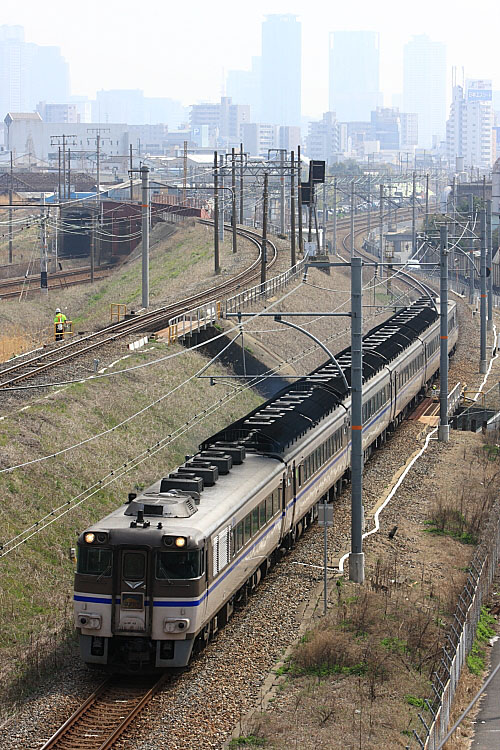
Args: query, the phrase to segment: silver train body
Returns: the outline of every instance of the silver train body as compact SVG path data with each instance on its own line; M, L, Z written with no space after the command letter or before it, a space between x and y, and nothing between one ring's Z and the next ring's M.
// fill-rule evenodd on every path
M248 594L265 574L281 549L289 547L316 516L318 502L326 496L331 502L350 474L350 398L333 366L328 363L279 392L274 398L203 443L197 455L137 496L129 494L129 501L79 535L74 597L75 624L79 634L81 657L86 663L119 671L144 671L187 666L195 646L202 646L231 616L235 602ZM419 300L364 336L363 442L366 459L424 393L439 371L439 318L427 301ZM458 333L456 305L449 303L449 355L455 349ZM337 356L349 380L350 370L350 349Z

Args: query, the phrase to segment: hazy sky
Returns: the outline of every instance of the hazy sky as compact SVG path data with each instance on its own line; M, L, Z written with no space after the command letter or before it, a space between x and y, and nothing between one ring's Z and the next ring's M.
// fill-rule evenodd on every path
M493 78L493 87L500 90L500 56L498 52L498 0L477 0L473 3L462 0L422 0L415 2L388 0L358 0L349 2L308 0L258 0L242 3L237 0L101 0L86 0L75 5L67 0L26 0L16 3L0 0L0 23L24 25L27 42L59 45L70 65L72 93L93 96L99 88L142 88L148 96L167 96L181 100L186 105L205 100L216 100L222 93L224 71L234 68L249 68L251 56L260 54L262 19L267 13L295 13L302 22L303 53L302 114L319 115L328 108L328 32L335 30L375 30L381 32L381 86L389 106L391 94L401 92L402 66L402 46L413 34L428 33L434 40L446 42L449 65L465 66L467 77Z

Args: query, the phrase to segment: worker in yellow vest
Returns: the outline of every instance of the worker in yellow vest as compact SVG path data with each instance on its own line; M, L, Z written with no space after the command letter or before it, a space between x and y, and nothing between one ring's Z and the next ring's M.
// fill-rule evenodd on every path
M64 339L64 325L67 319L65 315L61 312L60 308L56 308L55 313L54 321L55 327L55 340L60 341Z

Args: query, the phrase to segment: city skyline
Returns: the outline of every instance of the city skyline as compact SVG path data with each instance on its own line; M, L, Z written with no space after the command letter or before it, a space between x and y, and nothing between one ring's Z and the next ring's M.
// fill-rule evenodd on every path
M73 93L93 98L99 89L143 89L146 96L178 99L185 105L203 101L217 101L223 91L227 70L251 70L251 59L260 53L261 25L265 15L284 12L296 14L302 26L302 114L319 118L328 108L328 34L334 31L363 30L380 32L380 88L384 95L384 105L389 106L394 96L402 93L403 65L403 47L413 36L426 31L432 39L446 44L448 53L446 108L451 98L451 66L465 67L468 76L493 78L493 88L500 88L500 64L490 52L495 42L493 24L481 26L481 40L470 40L461 15L462 2L455 3L453 15L426 0L421 6L421 15L409 24L398 3L388 0L380 12L364 0L359 3L358 24L353 24L349 9L333 9L320 3L290 5L280 0L254 1L251 13L233 10L235 6L223 0L208 8L198 0L178 11L155 0L145 0L138 15L132 2L109 0L105 5L89 0L85 14L68 11L60 0L53 0L50 15L32 0L27 0L20 8L3 8L2 23L24 25L26 41L41 45L60 46L63 55L70 65ZM489 0L481 0L474 10L493 15L495 5ZM211 30L221 34L222 45L210 44ZM93 49L99 48L99 55L89 55L89 38ZM140 53L141 38L148 48L145 56ZM245 34L235 33L244 21ZM182 26L187 30L185 35L177 33ZM426 13L433 23L426 23Z

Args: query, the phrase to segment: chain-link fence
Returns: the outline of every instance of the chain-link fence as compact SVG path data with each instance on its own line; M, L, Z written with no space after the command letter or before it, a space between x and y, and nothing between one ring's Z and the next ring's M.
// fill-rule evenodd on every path
M425 702L429 714L418 713L422 727L419 731L414 730L414 738L420 748L427 750L435 750L446 735L449 723L453 700L462 669L471 650L475 637L482 606L488 594L498 564L500 545L500 503L496 503L482 541L475 554L468 568L468 577L459 599L441 656L439 667L433 674L431 680L432 694Z

